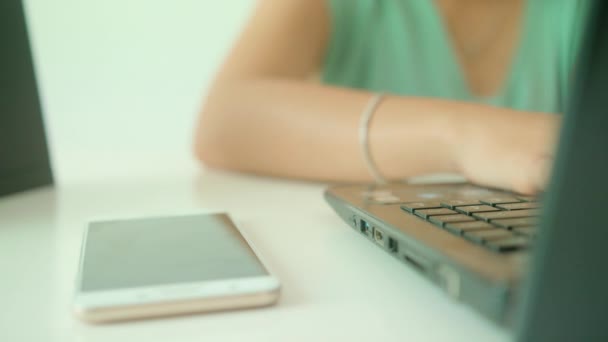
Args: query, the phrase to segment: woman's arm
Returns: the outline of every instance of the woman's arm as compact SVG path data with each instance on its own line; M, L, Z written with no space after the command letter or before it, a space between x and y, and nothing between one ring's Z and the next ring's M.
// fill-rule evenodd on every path
M329 34L330 26L325 0L263 0L241 38L218 75L200 119L196 137L197 156L209 166L287 177L347 181L364 181L370 178L364 163L358 141L358 126L361 112L372 95L367 92L321 85L308 79L321 67ZM550 115L542 114L533 115L498 108L443 100L390 96L380 105L370 128L371 151L381 171L387 178L396 179L433 172L462 172L479 183L527 192L534 192L543 183L536 160L550 153L551 130L557 123Z

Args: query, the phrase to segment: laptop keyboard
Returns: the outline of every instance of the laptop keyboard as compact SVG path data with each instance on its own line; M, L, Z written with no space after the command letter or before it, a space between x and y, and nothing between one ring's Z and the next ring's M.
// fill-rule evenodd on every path
M540 212L540 204L536 198L519 196L517 197L501 197L476 200L452 200L425 202L415 202L402 204L401 208L407 213L414 215L433 224L438 227L467 240L496 252L511 252L528 248L532 243L536 235L536 229Z

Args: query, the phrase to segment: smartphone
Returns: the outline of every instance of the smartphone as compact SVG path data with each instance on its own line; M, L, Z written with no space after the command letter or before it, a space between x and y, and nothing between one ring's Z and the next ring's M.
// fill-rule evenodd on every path
M91 222L85 230L78 272L73 311L83 320L95 323L130 320L210 311L267 306L277 302L280 290L280 281L269 272L252 246L226 214L198 215Z

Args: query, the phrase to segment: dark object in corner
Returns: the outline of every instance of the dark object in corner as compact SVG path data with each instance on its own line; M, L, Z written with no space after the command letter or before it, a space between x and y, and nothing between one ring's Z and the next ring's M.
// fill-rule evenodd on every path
M53 180L44 127L32 56L28 36L22 0L2 0L0 4L0 145L0 196L30 189L36 187L52 184Z

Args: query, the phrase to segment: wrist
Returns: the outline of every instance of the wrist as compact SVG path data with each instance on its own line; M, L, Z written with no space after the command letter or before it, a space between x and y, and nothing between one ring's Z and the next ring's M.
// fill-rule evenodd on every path
M441 167L442 172L455 173L462 173L462 155L463 157L462 148L463 137L469 129L470 131L468 120L464 120L456 113L447 111L440 115L436 115L430 125L435 128L433 131L433 137L437 142L440 149L444 152L437 157L442 159Z
M387 96L379 107L370 130L370 137L372 154L376 159L378 167L383 176L392 180L401 180L408 177L436 173L453 173L458 172L458 155L457 151L459 124L455 118L459 115L450 111L450 106L446 106L440 110L434 110L426 114L429 99L405 98L394 96Z

